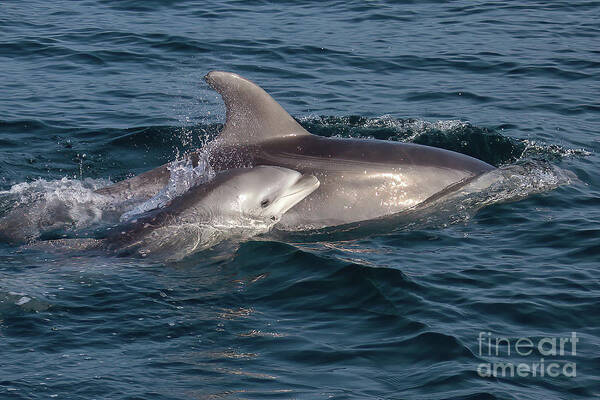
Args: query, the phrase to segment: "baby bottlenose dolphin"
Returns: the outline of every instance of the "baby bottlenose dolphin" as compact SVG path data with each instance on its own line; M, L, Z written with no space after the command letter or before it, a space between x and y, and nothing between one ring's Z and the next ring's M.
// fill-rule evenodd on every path
M192 253L209 248L226 239L244 239L268 231L289 210L319 187L319 181L313 176L277 166L259 166L252 168L226 170L219 173L209 182L193 187L183 194L171 200L165 207L153 210L135 217L110 230L101 239L63 239L35 243L26 247L37 249L108 250L116 255L149 257L163 260L172 261L180 259Z
M275 100L256 84L234 73L211 71L204 79L221 95L226 105L226 124L217 139L201 150L207 153L211 167L216 171L250 165L277 165L313 175L322 183L319 188L282 217L279 228L293 230L326 227L375 218L403 211L453 192L494 167L480 160L451 151L421 145L389 141L318 137L309 133L288 114ZM101 192L119 197L131 192L155 194L166 185L169 175L167 168L163 166L101 190ZM199 157L198 152L187 155L193 160Z
M211 181L192 188L182 195L172 200L166 207L148 212L131 220L125 227L119 227L105 239L104 246L122 255L131 254L144 256L151 255L164 259L175 259L212 246L227 238L245 238L268 231L290 209L319 187L319 181L312 175L305 175L290 169L274 166L258 166L253 168L227 170L217 174Z

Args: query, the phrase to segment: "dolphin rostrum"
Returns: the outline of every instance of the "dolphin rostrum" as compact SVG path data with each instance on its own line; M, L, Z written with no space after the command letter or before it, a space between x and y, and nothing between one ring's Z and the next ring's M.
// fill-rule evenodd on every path
M211 167L217 171L232 168L257 165L275 165L314 175L320 182L320 187L284 215L278 227L291 230L319 228L366 220L400 212L452 192L494 167L480 160L451 151L417 144L368 139L326 138L310 134L268 94L256 84L234 73L213 71L204 77L208 84L221 94L226 106L226 122L219 136L202 150L207 154ZM169 173L163 166L101 190L101 193L128 197L134 192L154 195L167 184ZM199 157L199 151L187 154L193 160Z

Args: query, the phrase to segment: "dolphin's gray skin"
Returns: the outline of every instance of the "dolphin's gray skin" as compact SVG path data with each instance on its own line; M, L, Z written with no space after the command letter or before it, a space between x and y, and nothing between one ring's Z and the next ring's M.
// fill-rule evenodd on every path
M194 187L182 195L171 200L165 207L140 215L108 232L103 239L61 239L52 241L35 243L27 247L38 249L107 250L118 255L149 257L162 260L172 261L180 259L192 253L212 247L222 240L234 238L244 239L267 231L280 220L282 215L318 188L320 182L312 175L304 174L285 168L274 166L258 166L253 168L233 169L218 173L211 181Z
M284 215L278 227L291 230L326 227L375 218L399 212L454 191L483 173L495 169L491 165L471 157L451 151L420 145L388 141L333 138L326 138L312 135L303 128L269 95L256 84L233 73L212 70L205 78L209 85L221 94L226 106L226 123L218 138L207 147L210 164L216 170L255 165L275 165L293 169L317 177L321 184L317 190ZM116 196L141 191L154 194L168 182L168 170L163 166L102 190ZM189 153L192 160L199 154Z
M287 211L318 188L320 182L312 175L303 174L286 168L274 166L258 166L253 168L227 170L218 174L209 182L195 187L173 200L164 208L152 211L133 220L125 228L120 228L109 236L105 244L108 248L117 250L119 254L158 255L166 252L171 259L182 253L186 255L209 247L227 237L246 237L265 232L278 222Z

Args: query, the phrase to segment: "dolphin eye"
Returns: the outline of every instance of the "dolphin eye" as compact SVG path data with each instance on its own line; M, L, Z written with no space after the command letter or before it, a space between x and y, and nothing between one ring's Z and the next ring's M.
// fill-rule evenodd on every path
M267 199L263 199L265 200L262 200L260 204L262 208L266 208L270 203L271 202Z

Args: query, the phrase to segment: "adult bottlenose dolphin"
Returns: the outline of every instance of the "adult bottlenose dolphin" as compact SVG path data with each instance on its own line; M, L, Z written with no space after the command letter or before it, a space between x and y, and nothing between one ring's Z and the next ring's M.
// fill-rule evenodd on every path
M415 144L369 139L327 138L311 134L298 123L268 94L256 84L234 73L213 71L204 76L207 83L221 95L226 105L226 122L219 136L204 149L214 170L256 165L277 165L313 175L322 183L317 190L284 215L278 228L293 230L326 227L370 219L397 213L454 191L494 167L480 160L451 151ZM169 173L164 166L104 189L103 193L121 196L125 193L139 193L141 189L146 193L154 194L167 184ZM200 155L196 152L188 155L193 160Z
M319 182L313 175L305 174L278 166L259 166L252 168L230 169L216 174L212 180L193 187L183 194L173 199L163 207L133 217L124 223L112 228L96 239L85 238L77 239L61 239L31 244L27 247L48 250L97 250L108 251L119 256L138 256L155 258L163 260L177 260L195 252L209 248L226 239L236 238L242 240L267 231L278 222L287 211L318 188Z

